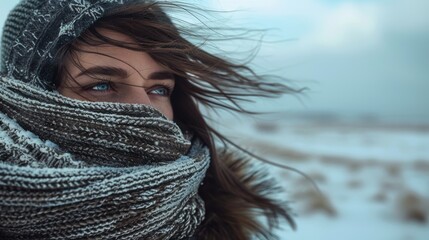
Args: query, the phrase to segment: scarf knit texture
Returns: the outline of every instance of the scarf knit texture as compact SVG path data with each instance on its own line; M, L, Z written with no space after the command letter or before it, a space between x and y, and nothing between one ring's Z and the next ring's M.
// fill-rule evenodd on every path
M137 104L103 103L86 102L67 98L55 92L48 91L30 84L5 77L0 77L0 236L10 239L186 239L193 236L205 215L204 203L198 194L198 189L202 182L210 162L209 151L200 141L189 134L183 134L176 124L151 107Z

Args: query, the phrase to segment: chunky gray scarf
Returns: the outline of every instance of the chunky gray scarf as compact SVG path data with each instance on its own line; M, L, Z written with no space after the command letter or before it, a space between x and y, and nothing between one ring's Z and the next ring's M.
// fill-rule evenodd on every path
M151 107L131 104L85 102L66 98L54 92L49 92L22 82L2 77L0 81L0 237L11 239L184 239L192 236L204 217L204 204L197 192L209 165L210 157L207 149L196 139L183 135L178 126Z

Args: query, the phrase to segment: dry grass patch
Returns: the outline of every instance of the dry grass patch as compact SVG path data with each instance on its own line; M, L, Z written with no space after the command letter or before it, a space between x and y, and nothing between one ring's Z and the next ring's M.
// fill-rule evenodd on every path
M390 163L385 166L385 170L389 176L394 177L398 177L400 176L402 172L402 168L401 168L400 164L396 163Z
M255 129L258 131L268 133L273 133L277 131L279 127L278 126L278 125L271 122L256 122L254 125Z
M312 157L309 154L298 151L281 146L277 146L263 141L248 141L244 143L244 144L252 148L253 148L259 153L269 156L275 156L289 161L303 161L308 160Z
M381 203L386 203L388 199L388 195L386 191L382 190L380 190L372 196L371 199L373 201Z
M355 161L351 162L347 165L347 166L350 172L352 173L356 173L363 169L364 165L364 163Z
M414 161L413 165L415 170L420 171L426 173L428 173L429 175L429 160L416 160L418 161Z
M345 156L327 155L323 155L321 156L320 157L320 161L323 163L333 165L342 166L346 167L350 169L356 169L356 170L372 165L373 160L368 160L358 159L351 157Z
M404 189L404 183L401 181L383 181L381 184L381 188L383 191L392 192L396 192L400 191Z
M346 185L347 185L348 188L353 189L357 189L362 187L363 185L362 181L357 179L351 179L353 180L349 180Z
M327 182L327 178L326 177L323 173L317 172L310 172L305 175L311 179L311 181L307 178L302 176L298 176L300 177L294 179L292 184L294 185L292 186L298 186L300 189L315 188L314 184L319 185L319 184L323 184Z
M355 161L352 159L347 157L341 156L327 155L323 155L325 156L320 156L320 161L323 163L333 165L347 166L350 163L348 162Z
M307 175L316 183L325 183L327 182L327 178L326 177L323 173L319 172L312 172L308 174Z
M428 206L428 200L423 198L422 196L414 192L409 191L399 194L396 207L400 214L402 218L408 221L416 222L421 223L426 223L428 220L429 211Z
M325 214L332 217L339 215L337 211L328 197L320 192L319 192L313 188L308 188L295 192L292 196L292 200L301 204L302 208L302 214L309 215L319 213Z

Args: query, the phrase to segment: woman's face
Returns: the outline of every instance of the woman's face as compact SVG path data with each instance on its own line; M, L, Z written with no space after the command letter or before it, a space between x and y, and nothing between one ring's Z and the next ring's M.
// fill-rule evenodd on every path
M165 68L159 64L149 55L143 52L135 51L108 44L96 46L83 45L78 47L84 51L78 51L76 56L78 61L82 68L75 65L73 61L69 59L65 61L65 67L71 75L65 76L57 90L63 95L74 99L104 102L110 102L129 103L151 105L162 113L169 119L173 120L173 112L170 97L175 85L174 75ZM119 41L131 43L134 42L130 38L125 35L113 31L100 29L99 32L105 36Z

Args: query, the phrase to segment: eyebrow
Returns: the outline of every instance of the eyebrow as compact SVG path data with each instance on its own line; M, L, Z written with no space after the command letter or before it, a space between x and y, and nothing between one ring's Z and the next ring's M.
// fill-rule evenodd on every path
M158 80L173 79L174 81L175 77L174 74L172 72L166 71L157 71L150 74L149 73L148 79L153 80Z
M76 78L81 76L84 75L99 75L114 76L122 78L127 78L129 75L126 70L122 69L123 68L104 66L95 66L86 69L78 74ZM174 74L168 71L155 71L157 72L150 73L147 79L156 80L175 79Z
M124 78L128 77L128 73L124 69L115 67L101 66L95 66L86 69L78 74L76 77L76 78L81 76L84 75L98 75L115 76L119 77Z

